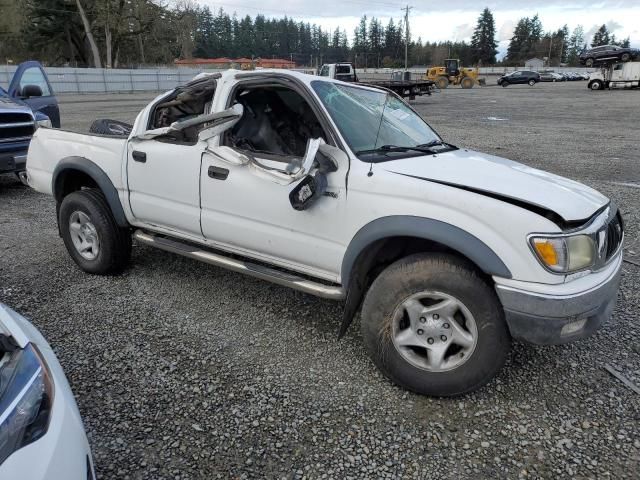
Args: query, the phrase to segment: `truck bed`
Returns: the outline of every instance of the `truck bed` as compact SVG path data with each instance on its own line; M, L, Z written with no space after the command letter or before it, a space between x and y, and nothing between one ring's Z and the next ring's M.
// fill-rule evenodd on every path
M122 156L128 138L91 134L85 134L58 129L44 128L38 128L35 133L30 144L27 156L27 169L29 185L36 190L48 194L52 194L52 175L59 162L68 157L87 157L105 172L113 182L116 189L120 191L123 187L122 174Z

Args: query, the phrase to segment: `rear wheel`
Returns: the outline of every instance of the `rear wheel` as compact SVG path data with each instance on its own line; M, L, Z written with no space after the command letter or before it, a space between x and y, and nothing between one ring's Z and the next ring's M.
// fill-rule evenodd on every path
M529 86L534 86L536 83L537 82L533 79L531 79L527 82Z
M116 273L124 269L130 260L131 250L131 235L127 229L119 227L116 222L103 194L98 190L91 189L74 192L66 196L60 205L58 222L64 243L70 255L79 267L86 272L96 274L105 274Z
M418 393L439 396L453 396L476 390L489 381L502 367L509 353L511 341L504 317L504 313L493 289L464 261L455 256L443 254L416 254L397 261L382 272L372 284L363 304L361 325L364 342L370 356L379 369L396 384Z
M473 88L474 84L474 80L473 79L469 77L466 77L462 79L461 83L461 87L464 89L468 89Z
M588 67L592 67L594 64L594 59L592 58L587 58L585 61L585 65Z
M621 60L622 62L626 62L630 60L630 58L631 58L629 53L623 53L621 56Z
M442 89L446 89L450 83L448 78L444 76L440 76L436 81L438 88Z

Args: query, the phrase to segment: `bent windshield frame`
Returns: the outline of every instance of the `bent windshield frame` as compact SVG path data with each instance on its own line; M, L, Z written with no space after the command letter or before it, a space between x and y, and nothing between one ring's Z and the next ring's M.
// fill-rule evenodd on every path
M319 80L315 80L310 83L348 145L357 158L367 162L375 161L374 157L389 159L425 155L425 153L412 148L443 141L438 134L409 106L403 101L389 92ZM395 151L384 147L389 145L395 146Z

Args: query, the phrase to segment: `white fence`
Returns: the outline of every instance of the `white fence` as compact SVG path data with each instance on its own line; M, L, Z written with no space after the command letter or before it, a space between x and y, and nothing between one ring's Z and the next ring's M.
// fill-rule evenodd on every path
M120 69L73 68L61 67L46 67L45 69L55 94L74 93L97 93L163 91L169 90L192 79L196 74L212 69L178 68ZM358 75L362 78L385 78L398 69L377 69L370 68L357 70ZM17 67L10 65L0 65L0 86L7 87ZM483 75L499 75L525 67L482 67L479 73ZM543 70L560 72L573 71L590 73L596 69L566 67L557 67ZM415 79L425 73L426 67L409 69ZM312 73L313 69L296 69L306 73Z
M186 68L172 69L107 69L52 67L47 67L45 70L55 94L70 93L97 93L151 91L163 91L171 89L190 80L203 70ZM6 66L0 66L0 86L8 86L17 66Z

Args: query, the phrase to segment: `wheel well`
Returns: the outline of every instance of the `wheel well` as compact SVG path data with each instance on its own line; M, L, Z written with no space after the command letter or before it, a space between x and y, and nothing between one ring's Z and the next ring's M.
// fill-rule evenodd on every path
M483 271L480 267L462 253L441 243L423 238L410 236L396 236L379 239L371 243L362 250L356 258L348 281L346 302L343 313L343 321L339 333L339 338L345 334L367 291L375 279L387 266L400 259L416 253L425 253L432 252L452 254L465 261L472 268L489 284L493 283L491 276Z
M354 266L353 276L359 275L361 278L366 277L366 287L368 287L375 279L387 266L403 257L418 253L448 253L456 256L468 262L479 274L487 279L491 280L491 276L485 273L472 261L467 257L458 251L438 242L422 238L409 236L400 236L396 237L384 238L374 242L367 247L359 254Z
M58 203L60 203L64 197L73 192L86 188L99 188L99 187L95 180L88 174L79 170L72 169L68 169L60 173L56 180L55 196Z

